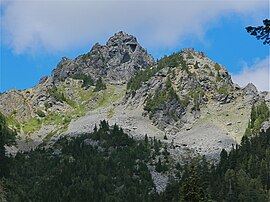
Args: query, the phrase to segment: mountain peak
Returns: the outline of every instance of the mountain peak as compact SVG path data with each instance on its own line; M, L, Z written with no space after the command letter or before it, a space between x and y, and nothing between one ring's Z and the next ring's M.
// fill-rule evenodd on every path
M140 45L137 41L136 37L135 37L132 35L130 35L122 31L115 33L114 36L113 36L107 41L106 46L110 47L113 46L117 46L125 44L126 45L130 47L133 52L134 52L137 46L141 46Z
M123 31L118 31L120 32L116 32L109 40L113 38L124 38L131 37L136 39L136 37L134 37L134 36L127 33Z
M196 55L202 57L207 57L205 53L203 52L197 51L193 48L184 48L181 52L190 56L191 55Z
M135 37L124 32L121 31L116 33L107 41L106 45L101 45L98 43L95 44L89 52L78 57L74 61L70 60L62 61L58 64L52 75L54 81L62 81L69 77L75 74L85 74L91 76L95 80L100 77L107 81L111 83L124 83L128 81L138 70L145 69L147 65L154 65L154 60L151 56L147 54L146 50L142 48Z

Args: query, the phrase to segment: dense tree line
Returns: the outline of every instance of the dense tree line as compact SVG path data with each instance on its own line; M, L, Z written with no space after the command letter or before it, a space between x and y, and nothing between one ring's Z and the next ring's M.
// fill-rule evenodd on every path
M166 190L160 197L164 201L190 201L194 202L201 201L215 201L248 202L266 202L270 201L270 128L265 132L261 132L258 134L251 137L244 136L240 145L234 145L229 153L223 149L220 155L220 162L216 165L211 165L203 158L194 159L191 163L178 168L178 179L171 181Z
M258 133L262 123L268 119L269 119L270 115L270 112L268 107L265 102L265 101L262 102L257 105L258 106L253 105L251 111L250 120L247 128L245 134L247 135L251 135L255 133Z
M0 135L1 163L0 198L3 198L3 190L5 190L7 200L12 202L21 201L154 201L158 202L169 201L187 201L196 202L201 201L266 202L270 201L270 129L255 133L251 136L246 135L242 138L241 145L233 145L230 152L223 150L220 155L220 161L216 164L211 164L203 157L199 157L184 165L176 164L173 169L175 174L171 178L166 190L160 194L156 193L154 184L148 168L150 164L154 165L157 172L167 172L171 170L173 165L169 163L169 153L166 146L156 139L149 139L146 134L144 140L135 140L127 135L117 125L111 126L105 121L100 122L99 127L95 127L93 133L83 134L75 138L62 138L57 141L54 146L46 150L41 148L25 153L18 153L15 158L8 158L5 154L4 145L14 142L14 132L9 129L4 116L0 113ZM252 113L256 112L256 116L251 118L251 122L256 122L257 117L265 117L264 102L253 108Z
M147 135L144 141L136 141L123 132L123 130L116 125L110 127L106 121L101 121L99 129L95 127L94 132L89 134L84 134L76 138L62 138L51 148L46 150L41 148L35 150L28 153L18 153L10 166L10 176L4 179L4 185L7 191L7 199L14 202L19 201L121 201L154 201L156 196L155 189L151 176L146 164L153 155L157 155L155 152L151 154L151 147L156 147L158 153L161 144L158 140L148 140Z

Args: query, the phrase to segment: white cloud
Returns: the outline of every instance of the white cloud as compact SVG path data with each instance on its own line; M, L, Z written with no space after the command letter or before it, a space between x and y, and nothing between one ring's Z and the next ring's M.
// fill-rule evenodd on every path
M218 18L226 14L235 13L247 16L256 16L262 9L268 9L268 0L207 0L203 1L187 0L186 1L180 0L169 1L161 0L157 1L127 0L105 0L93 1L81 0L77 1L73 0L8 0L3 0L4 7L1 19L1 27L3 31L3 40L10 45L16 53L21 53L27 51L39 50L56 51L79 47L86 44L102 40L108 37L113 33L122 30L137 36L144 45L151 48L165 45L166 47L171 46L177 42L185 35L192 34L202 37L207 29L209 23L216 22Z
M268 57L262 60L257 62L254 64L250 66L249 66L245 64L242 71L238 74L233 74L232 77L233 81L243 87L249 83L253 83L260 91L269 91L270 89L270 56L268 56Z

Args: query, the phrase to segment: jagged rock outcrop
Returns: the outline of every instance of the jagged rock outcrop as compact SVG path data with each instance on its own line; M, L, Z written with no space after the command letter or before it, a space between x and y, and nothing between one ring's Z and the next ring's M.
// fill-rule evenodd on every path
M0 95L0 110L4 115L9 117L14 116L19 121L27 121L31 118L32 112L31 107L24 97L21 93L21 92L15 89L10 90Z
M127 81L139 70L144 69L148 65L154 65L154 60L151 56L147 54L146 50L142 48L135 37L127 34L123 32L118 32L112 37L108 41L105 45L95 44L89 53L80 56L73 60L71 60L65 57L61 60L56 69L52 72L52 77L54 81L62 81L71 76L75 74L85 74L90 75L94 79L101 77L106 81L110 83L123 83Z
M157 66L152 67L154 68L165 63L164 67L159 71L137 90L136 93L132 92L127 93L125 100L128 105L136 106L147 103L147 100L152 99L159 99L160 92L170 91L166 87L168 80L170 80L173 90L179 99L168 99L164 100L157 106L155 106L155 110L150 114L153 121L159 128L164 130L168 126L173 126L181 128L186 124L192 124L200 115L200 108L207 105L211 99L218 104L226 104L231 102L235 99L234 92L234 86L228 71L223 66L212 61L203 53L195 51L193 48L187 48L178 53L172 55L160 60Z
M50 92L53 88L57 89L52 80L52 78L48 77L42 77L38 85L32 88L27 89L19 91L20 90L13 89L4 93L0 95L0 110L4 115L20 122L20 123L27 122L33 117L38 117L38 111L42 111L46 115L47 112L57 112L62 111L62 112L66 111L71 108L67 103L63 103L56 99L52 93Z
M258 100L259 98L259 93L255 85L251 83L248 84L248 85L243 88L243 92L250 102L254 102Z
M259 96L264 100L269 108L270 108L270 92L268 91L263 91L265 92L261 92Z
M215 97L215 99L221 103L222 104L230 103L233 99L234 98L233 95L229 94L217 94Z

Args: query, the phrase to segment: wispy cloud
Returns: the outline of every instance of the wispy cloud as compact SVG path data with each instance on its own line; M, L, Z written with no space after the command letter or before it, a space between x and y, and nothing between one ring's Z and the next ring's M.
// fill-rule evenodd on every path
M75 48L85 44L96 42L108 37L113 33L122 30L126 31L137 36L146 47L172 46L184 36L190 34L200 37L202 37L207 30L209 23L214 22L220 17L226 14L234 13L251 16L263 9L268 8L268 0L216 0L198 1L192 0L186 1L180 0L168 1L162 0L156 1L124 0L120 1L106 0L93 1L82 0L78 1L66 0L3 0L3 10L1 18L1 26L4 41L10 45L16 53L19 53L36 50L59 51L69 48Z
M233 81L237 83L242 87L248 84L248 83L252 83L261 91L269 91L270 89L270 56L268 56L268 57L262 60L258 61L252 65L248 66L249 65L245 64L242 71L238 74L233 74L232 77Z

